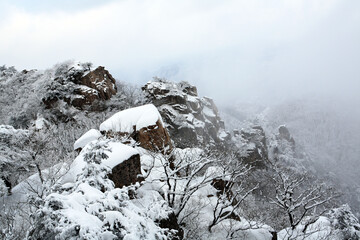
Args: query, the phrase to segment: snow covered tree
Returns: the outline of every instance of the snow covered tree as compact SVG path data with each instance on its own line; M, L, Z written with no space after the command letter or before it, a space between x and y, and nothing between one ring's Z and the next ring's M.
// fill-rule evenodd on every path
M227 219L232 218L240 221L239 212L239 208L243 206L241 205L243 202L248 196L248 195L258 188L258 184L254 184L254 186L250 187L245 187L244 179L248 179L248 176L251 170L249 166L245 165L241 162L232 156L231 160L227 161L221 162L221 171L218 177L214 180L212 185L218 190L216 203L214 207L213 214L213 219L211 223L208 228L210 233L214 226L218 224ZM246 228L242 226L243 227L232 229L230 235L232 236L235 232L251 228L251 226L247 226ZM216 187L217 184L221 186Z
M159 153L148 153L154 160L147 162L145 167L146 173L145 178L147 182L161 186L158 190L173 209L180 225L194 224L188 228L188 234L197 239L199 231L211 232L213 228L222 225L224 221L228 227L228 222L234 220L234 226L223 229L229 236L233 236L236 232L249 229L254 227L243 223L239 224L241 220L239 214L242 202L247 196L257 188L256 184L250 187L243 184L251 169L233 154L224 154L213 151L205 151L196 148L192 149L174 149L170 155ZM198 227L194 221L198 216L203 214L207 215L206 226ZM198 199L201 195L205 195L205 199Z
M305 233L309 225L315 223L321 214L326 213L327 208L324 206L336 197L331 189L326 187L324 184L316 182L313 178L312 182L305 176L292 173L287 170L279 169L274 166L274 174L271 179L275 185L275 192L274 197L270 197L270 203L274 205L283 213L285 218L287 218L287 225L291 231L295 230L300 224L304 226L302 232Z
M107 166L100 163L104 160L108 158L107 152L111 152L107 141L101 141L94 143L90 143L90 147L84 156L84 160L86 164L81 175L79 175L77 181L77 185L85 182L89 184L90 186L95 188L104 192L113 188L113 182L108 178L108 174L111 173L111 169Z
M346 204L344 205L343 205L338 208L330 210L328 214L330 219L331 223L335 229L335 233L336 233L342 237L342 239L360 239L360 225L359 221L354 215L351 211L350 206Z

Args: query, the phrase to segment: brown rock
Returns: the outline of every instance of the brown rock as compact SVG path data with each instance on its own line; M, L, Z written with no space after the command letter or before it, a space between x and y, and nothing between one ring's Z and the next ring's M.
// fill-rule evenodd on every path
M77 81L80 81L75 83L79 84L84 85L93 89L97 90L99 98L103 100L107 100L111 98L112 95L116 94L117 91L115 83L115 79L112 76L104 67L100 66L99 67L82 77Z
M143 178L138 176L141 174L141 169L140 156L141 155L137 154L132 156L129 159L124 161L113 168L111 174L109 174L109 178L114 182L116 188L120 188L124 186L128 186L137 182L139 182L143 180Z
M137 130L135 126L133 126L134 132L129 136L133 139L140 144L140 146L148 150L155 151L160 151L164 152L169 153L173 148L169 134L166 128L162 124L159 119L155 125L151 125ZM100 132L108 138L112 138L117 137L123 138L130 135L129 133L123 132L115 132L111 131L106 131Z
M97 99L100 98L95 90L91 91L91 89L87 90L80 88L77 89L75 89L74 92L75 94L79 95L79 97L72 99L71 103L74 107L81 108L85 105L89 105Z
M142 128L138 131L135 132L134 139L141 144L140 145L140 146L146 149L154 151L159 150L163 150L167 148L170 150L172 149L171 140L168 131L163 127L162 123L158 120L155 125L150 126Z

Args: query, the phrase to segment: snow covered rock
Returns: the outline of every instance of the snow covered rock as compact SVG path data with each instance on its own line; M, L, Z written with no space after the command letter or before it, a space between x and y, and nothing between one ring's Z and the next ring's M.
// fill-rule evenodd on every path
M165 149L163 148L172 149L171 140L167 131L163 123L161 116L156 107L152 104L148 104L141 106L137 107L128 109L117 113L105 121L100 125L100 131L109 137L117 135L120 136L129 136L139 143L141 147L151 150Z
M61 100L65 101L68 104L80 109L83 109L87 105L91 105L96 100L107 100L111 98L111 96L116 94L117 90L115 80L109 72L104 67L100 66L95 69L91 69L91 64L87 63L66 62L55 67L55 73L50 75L50 81L46 82L45 88L47 92L42 100L47 108L52 108L54 104Z
M99 131L95 129L91 129L80 137L79 139L75 141L74 146L74 150L80 150L86 145L90 142L97 139L102 136L100 132L101 131Z
M219 115L217 108L212 99L205 97L202 98L198 97L196 87L186 82L175 83L166 81L161 79L155 79L155 81L147 83L142 89L145 93L147 99L157 106L164 120L172 138L176 145L181 148L192 147L200 145L204 145L209 143L213 145L219 144L225 140L229 139L230 135L224 130L224 124Z
M100 125L100 131L105 131L109 132L110 131L116 133L126 133L131 134L136 131L148 126L155 125L158 120L162 121L161 117L155 106L151 104L141 106L124 110L117 113L105 121Z
M343 239L360 239L360 225L359 221L351 211L350 206L346 204L344 205L343 205L338 208L333 209L328 213L330 221L332 225L336 230L334 231Z
M108 142L110 152L107 153L107 158L103 160L103 164L113 170L109 177L115 184L115 187L119 187L126 186L132 184L141 180L138 176L141 172L140 158L137 150L129 146L123 144L119 142ZM71 182L72 183L76 182L77 176L83 172L83 169L86 164L84 160L86 153L93 143L96 143L96 140L86 145L79 155L74 161L71 165L68 173L63 177L62 182L63 183Z
M240 132L237 130L234 131L233 141L239 149L240 157L242 159L248 164L262 168L267 164L265 162L268 158L268 152L267 148L265 132L261 126L254 126L247 128L243 128Z
M287 127L283 125L278 128L279 133L277 137L281 139L284 139L291 143L295 148L295 141L293 137L291 137L290 133Z

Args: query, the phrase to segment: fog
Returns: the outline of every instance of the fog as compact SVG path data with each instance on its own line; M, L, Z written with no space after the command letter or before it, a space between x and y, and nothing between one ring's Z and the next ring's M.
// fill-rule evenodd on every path
M96 65L105 65L117 79L142 84L150 80L155 75L177 81L186 80L198 86L200 94L210 96L220 103L249 101L272 102L297 97L313 95L345 97L359 102L360 78L360 1L327 0L313 1L248 1L184 1L170 2L162 0L150 1L78 1L76 5L69 1L54 4L38 0L26 4L21 1L3 1L1 5L0 36L0 64L13 65L19 69L28 68L44 69L64 60L73 59L92 62Z

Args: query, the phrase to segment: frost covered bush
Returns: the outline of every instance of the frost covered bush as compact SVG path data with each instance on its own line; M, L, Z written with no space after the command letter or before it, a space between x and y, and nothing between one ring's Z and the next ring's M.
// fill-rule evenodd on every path
M83 173L78 176L77 183L88 183L91 187L95 188L104 192L113 188L113 182L109 179L107 177L108 174L111 173L111 169L107 166L100 163L104 160L108 158L106 152L110 152L111 150L108 145L107 141L100 141L96 143L90 143L90 147L89 151L84 154L84 161L87 163L83 169Z
M12 76L17 73L17 71L14 66L8 67L4 66L6 65L1 65L3 66L0 66L0 79L1 81L1 77L7 77Z
M360 239L360 225L359 221L354 215L351 211L349 205L345 204L338 208L334 209L332 209L329 213L329 218L331 219L331 223L337 231L339 231L342 235L343 239Z

